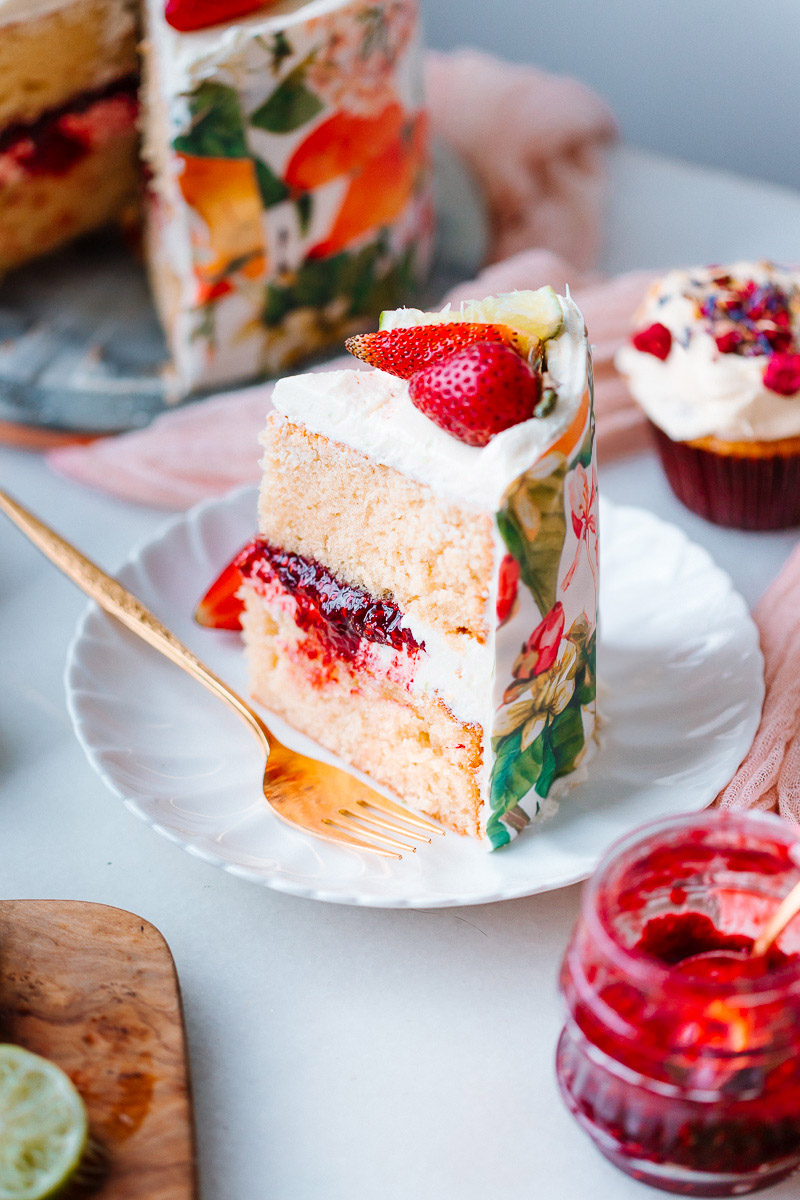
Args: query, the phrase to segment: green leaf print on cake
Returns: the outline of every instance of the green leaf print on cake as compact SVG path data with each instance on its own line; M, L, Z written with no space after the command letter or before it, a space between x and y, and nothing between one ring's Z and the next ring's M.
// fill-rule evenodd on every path
M305 81L308 61L304 60L291 71L272 93L265 102L250 115L250 123L255 127L272 133L281 134L292 132L300 128L319 114L324 108L323 102L306 86Z
M590 424L583 442L575 460L575 464L579 465L588 470L592 464L594 438L595 424L593 410L590 417Z
M253 157L259 191L265 208L269 208L286 200L290 194L289 189L283 180L273 172L269 166L259 158Z
M491 816L487 824L487 834L494 849L511 840L503 817L531 792L536 794L535 812L539 811L538 798L546 798L554 781L573 771L585 747L582 708L595 700L595 634L584 614L574 621L569 631L564 634L563 609L559 601L534 631L515 660L512 683L507 688L495 723L492 744L495 756L490 793Z
M237 94L233 88L214 82L207 81L201 84L188 98L190 121L187 129L174 139L173 146L177 152L197 157L218 158L246 158L249 153L245 133L245 125Z
M268 285L262 315L262 322L271 328L279 325L290 313L303 309L323 310L328 306L334 307L338 313L336 329L338 338L363 326L364 319L373 318L383 309L396 307L410 302L419 286L413 248L406 251L398 261L384 259L384 242L380 239L353 252L342 252L328 258L306 260L287 281ZM325 313L321 312L321 320L325 321Z
M520 565L521 580L528 586L541 612L548 613L555 603L559 564L566 536L566 521L563 490L567 467L564 458L545 478L538 479L530 473L522 477L508 497L506 507L496 516L499 530L510 552Z
M308 192L304 192L295 198L295 207L297 214L300 231L303 236L307 235L310 227L313 214L313 206L314 202L312 193Z

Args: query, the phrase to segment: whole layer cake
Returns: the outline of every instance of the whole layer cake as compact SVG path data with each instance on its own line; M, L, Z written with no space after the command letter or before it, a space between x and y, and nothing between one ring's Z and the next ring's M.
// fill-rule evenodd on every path
M408 301L428 266L432 224L429 188L428 132L423 106L417 0L280 0L236 21L184 32L171 27L162 0L148 0L145 52L145 154L151 175L148 190L148 255L155 296L172 354L175 396L273 372L368 325L385 306Z
M146 185L146 254L153 291L170 352L168 399L271 374L371 325L382 308L414 299L429 266L433 224L427 123L422 101L421 44L416 0L142 0L145 38L142 126ZM0 0L0 274L120 216L140 191L137 151L138 65L135 45L139 0Z
M137 71L135 0L0 0L0 273L110 221L135 197L138 185L136 75Z
M437 817L449 828L497 847L553 807L553 797L580 778L595 726L595 637L597 606L597 502L589 350L582 316L572 301L544 288L442 314L390 313L383 332L352 340L355 353L389 368L312 373L279 380L265 433L258 537L237 558L238 580L223 573L229 592L239 583L252 692L260 702L386 786L411 807ZM204 624L215 622L207 597ZM208 594L220 602L220 582Z

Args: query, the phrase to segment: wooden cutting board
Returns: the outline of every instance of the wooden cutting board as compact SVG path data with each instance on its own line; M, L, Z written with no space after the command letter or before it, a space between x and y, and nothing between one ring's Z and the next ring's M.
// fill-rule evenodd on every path
M78 902L0 900L0 1040L15 1042L58 1063L71 1077L86 1101L92 1134L104 1145L109 1161L109 1173L95 1200L196 1200L197 1188L189 1077L179 985L172 957L164 938L153 926L128 912L98 904Z

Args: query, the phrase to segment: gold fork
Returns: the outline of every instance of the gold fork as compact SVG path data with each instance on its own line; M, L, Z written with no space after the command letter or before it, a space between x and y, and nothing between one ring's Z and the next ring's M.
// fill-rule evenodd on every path
M221 680L170 632L134 595L6 493L0 490L0 510L5 513L31 541L99 606L228 704L248 725L263 747L267 758L262 784L265 800L284 822L329 841L392 858L401 858L399 851L414 850L413 839L431 843L430 835L444 832L439 826L389 800L340 769L294 752L277 740L251 706Z

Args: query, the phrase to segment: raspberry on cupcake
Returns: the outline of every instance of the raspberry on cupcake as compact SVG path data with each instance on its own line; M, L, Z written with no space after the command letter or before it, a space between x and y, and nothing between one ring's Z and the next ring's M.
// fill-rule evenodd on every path
M670 271L652 287L636 315L632 337L617 355L617 366L651 422L660 456L673 492L689 509L718 524L746 529L778 529L800 524L800 273L766 262L740 262L727 266L712 266Z

